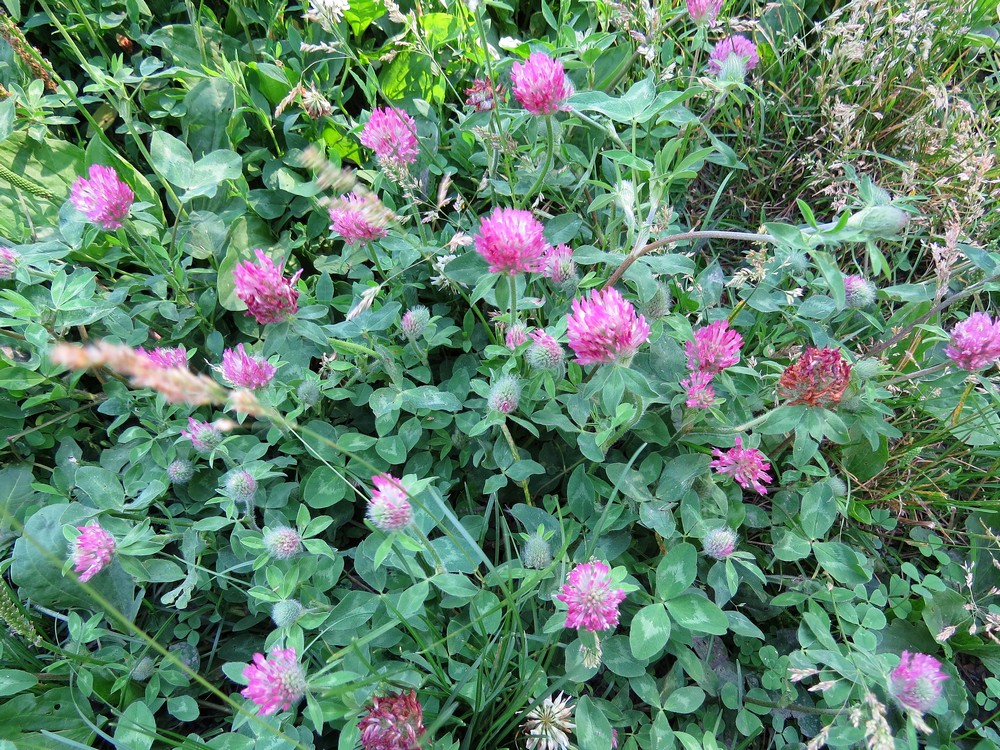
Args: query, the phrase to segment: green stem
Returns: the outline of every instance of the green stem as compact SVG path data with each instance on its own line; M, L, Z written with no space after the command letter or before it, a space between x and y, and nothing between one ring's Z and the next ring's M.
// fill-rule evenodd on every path
M878 384L884 387L892 385L900 382L912 380L927 375L941 371L951 366L951 362L945 362L909 373L903 374Z
M838 716L843 713L843 709L831 709L800 705L792 703L781 703L756 699L752 698L748 696L744 696L744 701L759 706L796 712L800 713Z
M508 278L510 290L510 328L517 324L517 289L516 278L514 274L508 274Z
M524 196L524 202L526 206L533 196L541 190L544 180L548 173L551 166L554 148L554 132L551 115L545 116L547 138L546 147L546 157L542 168L535 182L530 189Z

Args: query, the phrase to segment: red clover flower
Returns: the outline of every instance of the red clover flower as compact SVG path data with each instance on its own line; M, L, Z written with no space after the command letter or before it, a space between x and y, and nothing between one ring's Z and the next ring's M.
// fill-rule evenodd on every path
M762 482L771 481L772 477L767 473L771 467L763 453L756 449L743 447L742 438L738 436L735 439L735 446L725 452L717 448L711 452L716 458L710 462L709 466L721 474L730 475L743 489L752 488L762 495L767 493L767 489Z
M265 387L274 377L277 368L261 357L248 354L241 342L235 349L226 349L223 354L222 365L214 368L221 373L225 380L234 387L247 388L253 390Z
M903 651L899 664L890 676L890 686L892 694L903 705L915 710L921 714L931 709L941 696L943 691L942 683L949 678L941 669L941 663L933 657L925 654Z
M409 525L413 518L413 511L405 490L400 480L388 473L372 476L372 482L375 487L367 506L367 517L375 527L384 533L388 533L402 529Z
M516 349L520 346L528 341L528 329L523 323L516 323L508 329L505 338L506 347L512 350Z
M1000 319L994 322L988 314L981 312L972 313L966 320L960 322L952 329L950 345L945 349L945 354L960 368L971 371L982 369L991 365L1000 358Z
M543 226L530 212L525 210L496 208L491 215L481 219L480 231L475 240L475 249L488 263L490 273L506 273L512 275L522 272L536 272L541 270L543 257L548 247L543 232Z
M728 81L740 81L759 64L759 57L756 46L750 39L741 35L733 35L718 42L711 51L708 63L708 69L710 73Z
M259 264L243 261L237 265L234 271L236 294L248 307L247 315L252 315L260 325L281 322L297 311L298 291L293 287L301 274L301 270L295 273L290 280L283 277L284 259L277 265L258 248L255 252Z
M572 84L566 77L563 64L543 52L533 52L524 63L515 63L511 72L512 90L515 97L528 112L535 115L551 115L561 110L567 109L566 101L574 92Z
M722 5L722 0L687 0L687 7L688 13L693 22L699 26L708 26L713 25L718 15Z
M201 452L206 453L210 452L216 448L221 444L223 437L222 432L216 428L214 424L206 422L201 422L189 417L188 420L189 426L187 430L182 430L181 435L188 438L196 449Z
M263 541L265 548L271 556L279 560L287 560L302 552L302 538L296 530L285 526L281 526L274 529L269 530L264 534Z
M589 297L573 299L572 312L568 317L567 333L570 347L575 353L577 362L582 365L617 362L623 364L629 363L639 347L649 339L650 329L643 316L637 315L634 306L629 302L613 287L602 291L592 290Z
M537 330L530 334L533 342L525 354L525 360L531 368L556 373L563 371L564 351L558 341L552 336L543 330Z
M732 555L735 550L738 539L737 534L732 529L727 526L723 526L709 531L703 539L703 550L709 556L717 560L723 560Z
M6 247L0 247L0 280L4 280L12 278L18 262L21 256L15 251Z
M93 523L88 525L75 527L80 532L72 544L72 558L74 566L74 570L78 575L81 582L89 581L110 563L116 550L116 542L114 537L97 523Z
M122 219L127 216L135 197L130 187L119 178L114 168L100 165L91 165L89 169L89 179L80 177L72 184L70 200L73 206L86 215L89 221L99 224L106 230L119 229L122 225Z
M685 404L688 408L708 409L714 404L715 396L714 389L711 384L714 376L710 373L696 371L691 373L689 377L681 381L680 385L687 393L687 398Z
M305 670L299 662L294 648L284 649L274 648L266 659L263 654L258 652L253 655L253 662L245 667L242 674L244 678L249 680L249 684L240 694L259 706L258 714L262 716L272 715L280 710L288 710L302 699L307 688Z
M779 397L789 399L789 405L804 405L831 408L839 404L850 381L851 366L838 349L807 347L801 357L787 367L780 377L777 387Z
M874 285L863 277L859 275L849 275L844 277L843 282L847 306L852 309L863 309L871 306L875 302L876 294L876 289Z
M403 173L408 165L417 160L419 152L415 120L405 111L390 107L374 109L359 138L362 144L374 151L380 165L394 173Z
M388 233L377 214L379 201L373 194L363 196L352 193L337 198L330 203L328 210L331 221L330 228L338 233L348 245L359 244L364 245L376 239L386 237Z
M489 409L506 415L511 413L517 409L519 402L522 388L519 380L515 375L506 374L498 378L491 387L488 395L487 402Z
M567 583L563 585L562 592L554 597L568 606L566 627L594 631L614 629L619 621L619 605L627 596L622 589L610 589L612 581L608 564L595 560L576 566L569 574Z
M373 696L371 705L366 714L359 719L358 725L361 732L361 743L364 750L415 750L420 747L419 738L426 732L422 720L422 707L413 690L408 693L396 693L383 697Z
M574 262L571 248L564 244L560 244L554 247L548 247L542 259L543 275L557 285L562 285L571 280L576 279L577 275L575 262Z
M466 105L471 107L477 112L486 112L494 110L498 103L502 103L505 97L505 91L503 86L493 84L489 79L476 79L473 83L472 87L465 89L466 99Z
M693 340L685 343L688 369L694 372L701 372L714 375L738 362L743 339L739 333L730 329L727 320L723 319L714 322L695 331Z

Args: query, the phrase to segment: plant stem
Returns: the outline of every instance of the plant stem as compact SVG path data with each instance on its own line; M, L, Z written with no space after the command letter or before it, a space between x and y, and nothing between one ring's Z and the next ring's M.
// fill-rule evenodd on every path
M759 700L748 696L744 696L744 701L756 705L764 707L786 710L800 713L839 716L844 712L840 709L831 709L800 705L792 703L783 703Z
M508 278L510 291L510 327L513 327L517 322L517 289L516 278L514 274L508 274Z
M913 379L944 370L950 366L951 362L944 362L914 372L902 374L878 385L885 386L893 385L897 383Z
M524 200L526 206L534 195L541 190L545 178L551 166L554 148L554 133L551 115L546 115L545 118L547 138L546 145L546 156L541 170L535 182L526 194Z

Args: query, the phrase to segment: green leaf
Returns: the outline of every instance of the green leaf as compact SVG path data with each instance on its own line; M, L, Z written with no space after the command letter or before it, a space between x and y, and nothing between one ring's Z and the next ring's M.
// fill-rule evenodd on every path
M694 633L720 635L726 633L728 629L728 620L724 612L717 606L704 597L697 594L685 594L669 600L665 603L671 616L678 624Z
M663 599L670 599L686 591L693 583L697 574L697 551L693 545L686 543L682 543L671 548L658 564L656 572L656 595Z
M45 376L37 372L21 367L3 367L0 371L0 389L7 391L23 391L40 384L46 380Z
M317 509L325 509L345 499L350 488L344 478L332 469L325 466L320 466L310 472L303 485L302 498L309 507Z
M91 500L98 509L121 511L124 506L125 494L121 483L116 474L102 467L96 466L83 466L78 469L75 476L76 485L78 490Z
M637 659L649 661L661 651L669 639L671 631L670 619L662 604L656 603L645 607L636 614L631 623L629 635L630 646L633 654Z
M872 563L848 546L838 542L815 542L812 547L817 561L824 570L840 583L850 586L854 586L867 583L872 577Z
M676 689L670 693L663 705L663 710L669 712L683 714L693 713L701 706L705 699L705 693L700 687L694 686L689 686Z
M467 577L458 574L447 573L437 575L430 579L433 584L443 592L455 597L465 599L471 599L479 593L480 589L471 582Z
M585 695L578 700L574 716L576 727L576 734L579 744L579 750L610 750L612 745L612 729L610 723L601 710L591 698Z
M115 747L131 750L150 750L156 735L156 722L152 713L143 701L137 700L128 706L119 719L114 735Z
M814 484L802 495L800 517L803 530L810 539L819 539L826 533L833 524L837 516L837 503L829 484L824 482Z
M789 562L801 559L808 555L811 548L809 542L790 530L782 528L778 528L773 531L776 541L772 549L773 553L778 560Z
M12 669L0 669L0 697L4 697L17 694L24 691L28 690L38 684L38 679L32 674L23 671Z
M189 722L198 718L200 714L199 706L192 696L185 696L170 697L167 702L167 709L170 714L180 721L185 722Z

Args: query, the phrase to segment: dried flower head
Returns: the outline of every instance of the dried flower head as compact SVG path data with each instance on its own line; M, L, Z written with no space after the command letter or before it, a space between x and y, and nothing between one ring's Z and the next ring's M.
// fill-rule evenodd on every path
M726 451L719 449L713 449L712 453L715 459L710 462L709 466L721 474L730 475L743 489L752 488L760 494L767 494L767 489L762 482L771 481L772 477L767 473L771 467L763 453L756 449L743 447L742 438L737 435L734 447Z
M106 230L119 229L122 225L122 219L127 216L135 197L130 187L119 178L115 170L111 167L93 164L89 169L89 179L81 177L74 182L71 189L70 202L80 211L86 215L89 221L99 224Z
M710 530L703 539L703 550L709 556L717 560L723 560L732 555L735 550L738 539L736 532L727 526L723 526Z
M750 39L741 35L733 35L718 42L713 48L709 56L708 67L709 72L724 81L742 81L748 72L754 69L759 63L759 58L756 46Z
M548 245L544 237L542 224L528 211L516 209L506 209L496 208L490 216L481 219L480 230L475 239L475 249L488 263L490 273L507 273L512 275L522 272L536 272L542 269L542 259L547 249Z
M302 699L307 687L305 670L299 662L294 648L284 649L274 648L266 659L263 654L258 652L253 655L253 662L245 667L242 674L245 679L249 680L249 684L240 694L259 706L258 714L262 716L272 715L280 710L288 710Z
M387 473L372 476L373 491L367 506L367 517L376 528L385 533L401 530L410 524L413 519L413 510L408 498L407 492L401 480Z
M515 375L506 374L501 376L493 383L488 394L487 403L489 409L506 415L511 413L517 409L522 389L520 381Z
M706 409L713 407L715 400L715 392L711 384L714 376L710 373L694 371L686 378L680 384L687 394L685 405L689 408Z
M137 354L145 358L154 366L165 369L176 367L187 367L187 354L185 346L181 345L176 347L157 347L150 351L140 347L135 350Z
M850 381L851 367L838 349L808 347L800 358L787 367L780 377L777 387L779 397L788 399L789 405L804 405L831 408L839 404Z
M977 312L970 315L967 319L956 324L951 333L951 341L944 353L960 368L971 371L979 370L992 365L1000 358L1000 317L995 323L987 313Z
M477 112L484 112L491 111L504 101L506 93L503 86L495 85L489 79L476 79L470 88L465 89L466 99L466 105L470 106Z
M78 575L81 582L89 581L110 563L115 553L116 547L116 542L114 537L96 522L88 525L75 527L80 532L73 542L71 555L74 566L74 570Z
M244 260L237 265L234 271L235 290L237 295L247 306L247 315L252 315L260 325L281 322L297 311L298 291L293 287L303 272L298 270L289 280L283 277L284 259L277 266L262 250L258 249L254 251L258 260L257 264Z
M271 556L279 560L287 560L302 552L302 538L296 530L285 526L280 526L274 529L270 529L265 532L263 539L265 548Z
M567 582L555 598L567 605L566 627L594 631L614 629L619 621L619 604L627 597L623 589L611 589L612 580L608 564L593 559L591 562L579 564L570 572Z
M739 333L730 329L727 320L723 319L714 322L695 331L692 340L685 343L688 369L694 372L700 372L714 375L738 362L743 339Z
M575 353L577 362L582 365L588 364L611 363L628 364L640 346L649 339L650 329L642 315L637 315L633 305L612 287L603 291L591 290L590 296L572 300L572 311L567 320L567 333L570 347Z
M6 280L13 277L16 267L20 259L20 254L10 248L4 247L0 247L0 280Z
M901 704L915 710L921 714L931 709L941 696L943 691L943 683L949 678L941 669L941 663L933 657L925 654L902 651L899 665L890 674L890 688L893 695Z
M341 236L347 245L359 244L363 245L388 235L385 225L385 220L388 213L375 195L369 193L363 196L356 193L351 193L339 197L331 202L328 208L331 224L330 228Z
M394 693L383 697L373 696L371 708L359 719L358 725L361 732L361 743L364 750L417 750L420 746L419 738L426 732L422 720L422 707L413 690L408 693Z
M543 52L533 52L524 63L515 63L511 72L512 90L515 97L528 112L535 115L551 115L561 110L567 109L567 100L573 93L573 86L566 76L563 64Z
M335 28L343 18L345 13L350 10L349 0L310 0L309 9L304 15L305 20L317 23L326 31L333 32Z
M573 710L569 697L560 692L557 696L548 696L527 714L522 726L525 736L525 745L528 750L568 750L571 746L569 734L575 727L573 720Z
M208 453L214 450L220 445L223 439L223 434L213 423L205 422L201 422L189 417L188 422L189 425L187 430L182 430L180 434L189 439L194 447L199 451L204 453Z
M235 349L226 349L223 354L223 358L221 366L213 368L220 372L225 380L234 387L251 389L252 390L262 388L269 384L275 375L276 368L262 357L248 354L241 342Z
M408 166L418 160L419 150L415 120L404 111L390 107L374 109L359 138L363 145L373 150L381 166L397 177L405 173Z

